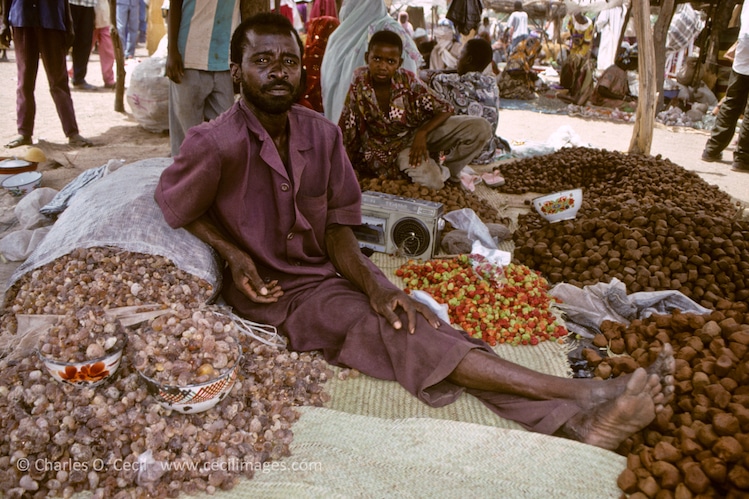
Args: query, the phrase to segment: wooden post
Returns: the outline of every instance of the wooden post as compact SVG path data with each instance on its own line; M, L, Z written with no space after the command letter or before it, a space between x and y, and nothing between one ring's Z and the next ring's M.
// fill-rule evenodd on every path
M662 111L664 104L664 99L663 90L665 78L666 47L667 35L673 16L675 0L662 0L657 20L653 28L653 33L654 53L656 72L656 90L658 97L656 105L656 112Z
M111 36L113 43L115 55L116 69L115 101L114 106L114 111L125 113L124 103L125 83L126 74L124 64L124 50L122 42L117 29L116 14L117 7L116 0L109 0L110 12Z
M270 11L270 4L268 0L240 0L240 4L241 18L243 20L254 15L262 12L266 12Z
M656 89L655 60L653 38L650 22L650 6L648 0L634 0L632 4L633 14L638 45L639 94L632 139L629 148L629 153L649 155L652 143L656 102Z
M626 3L622 5L625 7L625 14L623 24L620 33L619 32L617 47L615 55L615 63L618 59L618 55L622 52L622 46L629 21L632 15L632 10L631 5L627 5Z

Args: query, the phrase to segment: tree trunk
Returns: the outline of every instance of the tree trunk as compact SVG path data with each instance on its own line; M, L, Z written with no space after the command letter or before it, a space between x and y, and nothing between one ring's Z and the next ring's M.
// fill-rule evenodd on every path
M652 142L655 115L656 95L655 89L656 77L655 59L652 32L650 22L650 6L648 0L634 0L632 3L633 15L638 43L639 94L632 139L630 144L629 153L649 155Z
M241 18L243 20L248 18L256 14L270 11L270 4L269 0L240 0L240 4Z
M660 7L660 11L657 20L653 29L653 39L655 56L656 78L657 105L656 112L662 110L664 106L664 97L663 92L665 76L666 48L667 35L673 15L675 0L663 0Z
M116 72L115 97L114 111L123 113L125 112L124 101L126 72L124 62L125 64L124 50L122 42L117 29L116 14L116 0L109 0L110 11L111 35L115 54Z

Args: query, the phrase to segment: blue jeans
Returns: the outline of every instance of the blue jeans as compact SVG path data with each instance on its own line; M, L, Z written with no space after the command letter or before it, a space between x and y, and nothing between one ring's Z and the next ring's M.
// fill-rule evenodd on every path
M139 22L140 0L122 1L118 0L116 7L116 18L117 28L121 42L124 48L125 57L134 57L134 54L139 34Z
M140 0L139 25L139 43L146 43L147 21L148 11L148 7L145 0Z

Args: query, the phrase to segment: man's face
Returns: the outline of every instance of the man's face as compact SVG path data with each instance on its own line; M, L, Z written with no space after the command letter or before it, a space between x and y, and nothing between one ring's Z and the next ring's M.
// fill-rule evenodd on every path
M300 50L296 40L292 34L270 33L259 33L250 30L247 34L247 43L244 48L241 64L230 63L231 73L235 81L240 82L242 95L248 104L266 113L275 114L287 112L297 100L302 90L300 86L302 65Z
M368 65L371 76L375 83L389 83L402 62L401 54L397 46L391 45L384 45L374 44L364 56Z

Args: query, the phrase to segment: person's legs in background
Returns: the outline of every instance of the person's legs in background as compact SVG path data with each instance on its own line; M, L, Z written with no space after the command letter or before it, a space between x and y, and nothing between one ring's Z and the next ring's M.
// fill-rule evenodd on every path
M64 41L64 33L57 30L44 30L44 35L39 41L41 59L46 73L51 95L55 105L65 135L69 137L78 135L78 127L68 81L66 61L66 51Z
M115 87L115 80L113 68L115 58L114 49L109 27L95 29L92 43L98 43L98 52L100 60L100 64L105 88L109 89Z
M734 151L732 167L733 170L745 172L749 172L749 117L749 99L747 99L745 107L743 111L744 117L738 135L737 145ZM749 79L749 76L742 76L745 78ZM749 87L749 83L745 86Z
M139 0L118 0L116 16L117 26L121 41L124 48L125 57L130 58L134 57L135 50L138 37L139 21Z
M211 72L189 69L185 69L181 82L177 84L169 79L169 131L172 157L177 155L187 132L191 127L201 123L206 120L206 112L205 108L206 100L213 90L213 78Z
M722 157L721 153L729 144L735 133L735 128L739 118L747 105L749 96L749 76L739 74L732 70L730 76L724 102L721 104L717 118L710 137L707 142L702 155L702 160L710 162L720 161ZM742 162L749 163L749 158L743 158ZM748 147L743 147L745 152ZM749 139L749 133L745 136Z
M39 38L41 29L33 28L13 27L12 29L17 68L17 129L19 136L5 146L11 148L31 144L36 110L35 105L34 92L38 70L39 54Z
M148 6L145 0L139 0L139 32L138 43L146 44L147 23L148 11Z
M72 83L75 88L86 90L93 90L96 88L86 82L87 68L90 56L92 45L94 26L94 17L95 13L93 7L87 7L71 4L70 6L73 22L75 35L72 47L73 72Z

